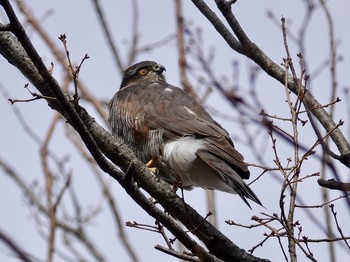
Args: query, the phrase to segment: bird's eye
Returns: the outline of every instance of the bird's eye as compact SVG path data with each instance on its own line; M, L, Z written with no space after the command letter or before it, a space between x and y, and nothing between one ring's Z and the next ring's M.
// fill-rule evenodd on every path
M138 71L138 73L141 77L142 76L147 74L149 70L145 68L141 69Z

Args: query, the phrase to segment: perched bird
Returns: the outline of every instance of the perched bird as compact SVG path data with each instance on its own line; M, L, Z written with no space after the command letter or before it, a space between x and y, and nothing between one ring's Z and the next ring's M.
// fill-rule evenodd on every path
M114 136L129 146L135 153L138 158L150 167L156 167L161 177L169 183L179 183L185 189L189 189L193 186L218 190L239 195L250 208L247 198L261 205L260 200L243 180L249 178L250 174L243 157L236 149L227 131L214 121L207 111L189 95L179 88L167 83L163 74L165 67L153 61L143 61L132 66L125 70L119 91L113 97L109 103L109 122ZM168 174L167 169L173 171L172 175Z

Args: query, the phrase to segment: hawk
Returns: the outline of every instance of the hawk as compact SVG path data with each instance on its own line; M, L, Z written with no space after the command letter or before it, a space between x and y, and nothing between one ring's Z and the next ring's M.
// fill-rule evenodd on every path
M125 70L119 90L113 97L109 103L109 122L113 135L124 143L135 152L136 156L149 167L152 166L157 168L161 177L166 181L173 184L179 183L185 189L189 189L194 186L206 189L218 190L239 195L250 208L247 198L261 205L260 200L243 180L249 178L250 174L243 157L236 149L227 131L221 127L195 99L181 89L167 83L163 74L165 67L153 61L142 61ZM172 170L172 175L166 170Z

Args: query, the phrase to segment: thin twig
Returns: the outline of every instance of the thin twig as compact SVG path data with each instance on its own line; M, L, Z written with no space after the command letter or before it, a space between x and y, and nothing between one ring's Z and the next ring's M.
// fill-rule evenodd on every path
M156 249L167 254L180 259L184 261L188 261L199 262L200 260L199 258L195 256L191 256L186 254L182 252L175 251L174 249L170 249L162 246L160 245L155 245L155 249Z
M330 204L329 206L333 215L337 228L338 232L340 233L341 237L344 241L344 242L350 251L350 246L345 236L344 235L342 230L339 224L337 217L337 213L334 208L334 204Z
M92 0L93 3L96 11L97 17L98 18L102 28L105 36L107 40L108 44L113 56L115 64L119 72L122 74L125 68L125 67L121 60L117 45L114 41L112 37L111 30L110 30L106 20L106 16L103 12L99 0Z

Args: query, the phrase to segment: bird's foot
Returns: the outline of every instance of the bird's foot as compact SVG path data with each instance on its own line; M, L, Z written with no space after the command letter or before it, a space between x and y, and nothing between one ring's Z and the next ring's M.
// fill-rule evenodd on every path
M158 173L158 171L156 167L150 167L152 168L148 168L153 174L157 175Z
M157 175L158 173L158 172L157 168L153 166L153 165L155 161L155 159L153 158L147 162L146 165L146 166L153 174Z

